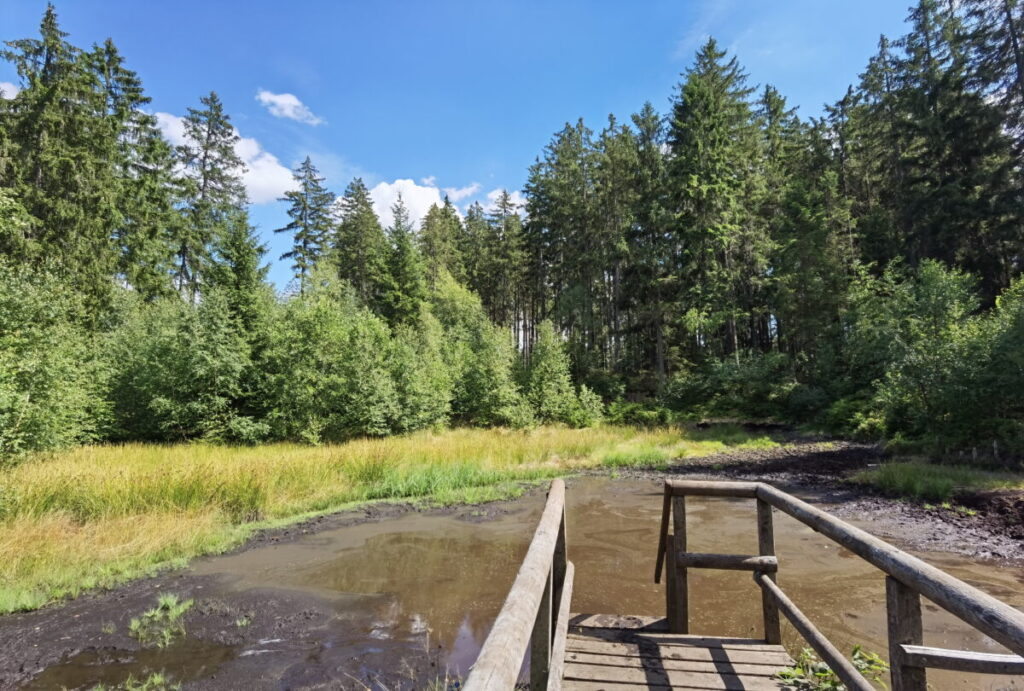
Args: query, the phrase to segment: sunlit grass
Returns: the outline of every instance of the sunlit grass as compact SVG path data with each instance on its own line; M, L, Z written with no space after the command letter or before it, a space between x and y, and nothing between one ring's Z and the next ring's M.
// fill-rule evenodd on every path
M165 566L180 564L197 555L220 552L245 539L255 528L280 524L370 500L411 499L445 504L482 502L520 495L523 482L539 481L579 469L597 466L664 466L672 459L706 455L731 448L771 445L771 441L734 428L688 432L678 428L645 429L623 426L604 426L583 430L549 427L527 430L458 429L316 447L286 444L251 447L134 444L86 446L50 458L38 458L0 473L0 612L35 608L49 601L96 587L108 587Z
M956 491L1007 489L1024 489L1024 474L989 472L965 466L939 465L920 462L893 462L884 464L875 469L864 471L854 477L855 481L875 486L888 493L924 501L942 502L951 498Z

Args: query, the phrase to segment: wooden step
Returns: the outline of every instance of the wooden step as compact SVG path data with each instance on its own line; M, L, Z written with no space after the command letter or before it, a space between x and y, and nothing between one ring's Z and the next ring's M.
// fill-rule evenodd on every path
M568 634L563 688L576 691L624 691L628 689L669 689L746 690L782 689L785 685L775 676L778 671L794 663L782 646L766 644L763 640L676 634L668 633L665 620L660 618L612 615L572 615Z

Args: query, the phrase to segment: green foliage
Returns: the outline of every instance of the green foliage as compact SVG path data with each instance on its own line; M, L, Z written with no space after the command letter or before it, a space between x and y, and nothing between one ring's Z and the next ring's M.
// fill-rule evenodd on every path
M950 500L956 492L1018 488L1024 485L1024 480L1018 475L982 471L968 466L952 465L940 465L912 462L890 462L882 465L876 469L865 471L856 476L857 481L873 485L886 492L898 496L910 497L922 501L944 502Z
M102 406L99 389L100 373L94 362L92 343L86 332L70 318L81 311L74 295L52 274L29 271L0 260L0 464L33 451L54 449L93 438Z
M846 688L835 673L810 648L804 648L798 656L794 666L778 672L776 676L789 687L800 690L842 691ZM866 651L857 644L852 651L851 661L856 669L867 679L884 687L883 677L890 667L877 653Z
M578 393L573 385L569 369L569 360L561 340L550 321L543 321L537 328L537 337L530 355L529 365L525 379L526 396L536 412L537 419L545 423L559 422L579 427L589 426L600 419L602 410L601 399L584 386Z
M316 275L305 298L288 301L278 312L263 365L268 381L269 417L276 438L300 439L313 443L345 439L359 435L378 436L392 432L401 408L389 361L391 334L386 324L360 305L348 286Z
M274 231L293 233L293 248L281 255L281 259L291 259L300 294L304 292L308 278L325 252L327 240L333 225L333 207L336 197L323 186L324 180L308 155L292 174L298 189L288 191L280 201L289 201L288 215L291 221L285 226Z
M115 438L162 440L201 439L252 443L266 437L269 430L267 424L242 412L246 378L251 367L250 348L231 312L227 297L221 292L210 292L195 308L174 299L135 309L115 333L107 350L112 373L110 386Z
M129 634L138 640L145 647L151 647L166 648L176 639L185 635L185 628L181 618L191 608L194 603L191 599L182 601L177 595L168 593L159 596L156 606L144 612L138 617L132 618L129 625Z

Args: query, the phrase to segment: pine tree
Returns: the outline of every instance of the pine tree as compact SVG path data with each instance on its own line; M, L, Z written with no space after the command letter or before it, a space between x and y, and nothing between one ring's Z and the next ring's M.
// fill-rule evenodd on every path
M110 300L117 255L109 230L121 223L116 194L117 132L105 115L105 97L95 71L80 50L67 43L53 6L49 4L40 26L40 38L9 41L2 57L13 63L25 88L4 107L10 173L5 176L3 184L11 187L22 206L37 222L32 224L30 242L22 246L36 252L21 259L36 262L49 261L59 268L60 274L85 296L90 313L95 317Z
M414 233L408 210L400 194L392 209L394 221L389 229L390 250L388 263L390 283L384 298L384 315L392 325L413 323L418 317L420 308L427 296L426 275L423 262L415 243Z
M390 284L388 265L388 242L374 209L368 189L360 178L356 178L348 186L340 202L341 218L333 237L332 248L340 278L349 281L364 304L380 314L384 302L384 296Z
M316 267L326 249L326 243L334 222L333 215L335 196L323 186L323 180L308 156L294 171L293 176L298 188L287 192L280 201L291 202L287 213L291 220L286 226L274 232L293 232L293 248L281 255L281 259L293 259L292 267L299 285L300 295L304 294L310 272Z
M754 128L746 77L734 56L729 60L712 38L698 52L694 66L687 71L673 103L668 141L670 149L669 171L675 230L683 250L682 272L684 287L685 326L692 336L691 345L719 335L719 353L740 357L739 319L745 316L741 302L744 279L761 271L761 257L746 251L752 245L760 245L752 230L746 204L751 183L749 162L755 158Z
M269 266L261 264L268 248L260 242L255 230L249 222L247 212L241 208L225 214L211 248L209 262L206 272L209 287L218 289L226 298L231 314L238 320L243 333L250 334L255 333L261 305L260 296L264 289Z
M241 176L246 168L235 150L239 138L215 91L200 99L201 109L189 108L184 120L186 142L177 147L178 156L185 170L183 221L178 227L175 277L177 290L194 302L198 295L203 275L209 266L211 247L220 234L226 232L229 219L245 206L247 199Z
M424 258L431 287L435 286L442 271L446 271L458 280L465 280L465 269L459 246L460 237L464 234L462 223L454 206L446 194L443 206L433 205L423 220L419 238L421 251Z
M106 101L105 114L118 147L117 207L120 212L121 221L114 234L119 251L118 274L125 283L147 298L163 296L172 292L170 276L174 261L174 235L179 219L174 208L180 182L176 177L174 152L157 127L155 118L141 109L151 101L144 93L138 75L124 66L124 60L111 40L107 39L103 45L94 47L87 57L98 77Z
M634 140L637 164L634 186L634 223L625 231L629 255L624 278L625 284L624 297L632 322L630 329L636 333L632 346L636 354L632 359L632 371L648 368L654 371L658 388L663 387L667 374L667 316L673 312L679 290L678 275L679 257L678 244L667 230L666 165L664 153L664 130L661 118L648 101L632 119L636 133Z

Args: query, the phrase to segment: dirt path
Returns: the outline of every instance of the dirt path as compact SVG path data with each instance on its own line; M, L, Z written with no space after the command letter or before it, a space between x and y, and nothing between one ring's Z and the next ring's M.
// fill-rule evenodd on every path
M343 597L326 598L321 594L279 589L238 591L213 578L182 569L39 610L0 618L0 688L75 689L98 666L122 665L125 675L159 667L187 688L207 689L260 688L419 688L444 673L428 636L374 639L378 624L364 606L355 607ZM913 549L953 552L971 557L1024 563L1024 536L1021 525L1022 502L1019 496L989 495L957 499L979 512L971 517L886 498L847 482L856 471L882 461L876 448L844 442L797 441L780 448L726 453L699 459L687 459L665 471L617 470L612 475L657 478L664 476L764 480L797 493L838 516L870 521L870 531ZM517 509L514 502L497 502L489 505L424 510L411 504L378 504L261 533L235 552L242 553L260 546L289 544L332 529L383 521L416 512L480 522ZM128 632L129 620L151 606L158 595L169 591L196 602L185 618L189 639L161 652L142 650Z

